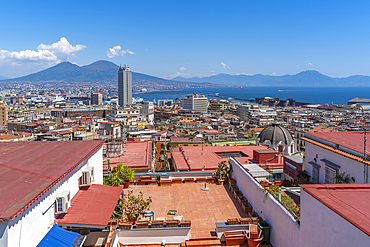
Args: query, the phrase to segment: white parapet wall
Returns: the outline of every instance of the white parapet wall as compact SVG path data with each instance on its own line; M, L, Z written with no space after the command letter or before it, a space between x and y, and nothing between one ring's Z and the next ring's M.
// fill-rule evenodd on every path
M116 231L118 241L123 244L161 244L164 240L166 244L167 243L180 243L190 239L190 227L175 227L171 228L150 228L130 230L118 230Z
M264 187L257 182L255 178L241 166L239 162L232 158L229 158L233 168L232 178L234 178L239 189L247 199L253 207L253 210L257 212L262 218L270 224L271 228L270 242L275 247L295 247L299 246L300 232L300 226L290 212L274 197L269 194L265 197Z
M370 237L358 228L339 215L331 209L303 190L301 188L301 203L302 207L301 214L302 224L301 228L300 245L301 247L322 246L331 246L342 247L349 246L353 247L358 246L370 246Z

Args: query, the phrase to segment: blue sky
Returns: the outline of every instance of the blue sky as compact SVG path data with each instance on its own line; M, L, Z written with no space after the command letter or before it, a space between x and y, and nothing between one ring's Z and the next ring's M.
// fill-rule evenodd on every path
M207 76L220 73L241 74L268 74L275 75L294 74L311 68L331 77L344 77L357 74L370 75L370 1L230 1L82 1L20 1L0 1L0 75L8 77L16 77L39 71L63 61L70 61L79 65L86 65L98 60L107 60L119 64L127 64L134 71L164 78L202 76Z

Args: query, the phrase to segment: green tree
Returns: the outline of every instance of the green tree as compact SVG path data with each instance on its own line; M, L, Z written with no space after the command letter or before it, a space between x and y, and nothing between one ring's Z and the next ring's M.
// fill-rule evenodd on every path
M133 195L133 191L132 190L127 193L123 195L123 198L119 200L114 211L112 215L112 218L122 218L124 215L127 220L131 219L135 219L140 216L144 210L150 209L150 205L152 201L151 197L147 198L149 199L144 199L143 192L142 194L141 190L137 196Z

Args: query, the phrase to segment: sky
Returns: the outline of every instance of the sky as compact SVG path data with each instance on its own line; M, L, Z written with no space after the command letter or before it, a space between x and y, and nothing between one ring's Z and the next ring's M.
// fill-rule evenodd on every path
M179 76L188 77L202 77L222 73L235 74L253 74L276 75L294 74L307 70L315 70L332 77L346 77L352 75L370 75L370 1L314 1L257 0L249 1L176 1L145 1L141 0L133 1L68 1L32 1L19 0L15 1L0 1L0 76L11 78L22 76L37 72L65 61L69 61L78 65L87 65L99 60L107 60L118 64L127 64L132 71L168 79Z

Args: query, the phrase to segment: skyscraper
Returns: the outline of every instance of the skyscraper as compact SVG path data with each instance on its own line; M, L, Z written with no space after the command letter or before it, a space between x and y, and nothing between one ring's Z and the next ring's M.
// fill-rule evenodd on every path
M118 90L119 106L124 106L131 105L132 103L132 73L126 65L123 67L120 66L118 73Z

